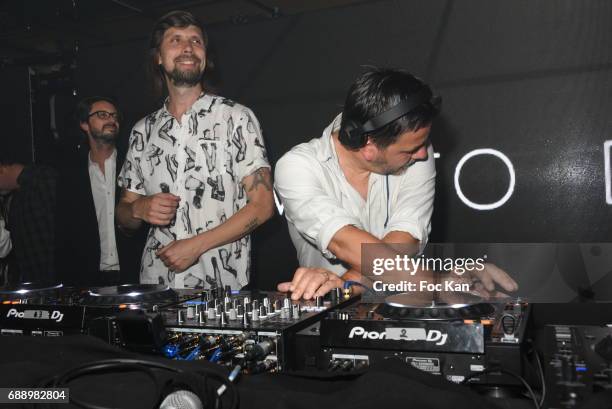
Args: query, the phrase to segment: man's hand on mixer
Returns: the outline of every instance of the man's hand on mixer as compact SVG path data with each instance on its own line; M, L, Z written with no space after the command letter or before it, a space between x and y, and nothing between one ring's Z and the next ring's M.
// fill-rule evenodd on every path
M334 288L343 288L344 281L332 272L322 268L317 268L301 267L297 269L291 282L287 282L279 283L277 287L278 291L285 292L292 292L291 296L292 300L297 300L302 299L307 300L312 299L318 296L323 296Z

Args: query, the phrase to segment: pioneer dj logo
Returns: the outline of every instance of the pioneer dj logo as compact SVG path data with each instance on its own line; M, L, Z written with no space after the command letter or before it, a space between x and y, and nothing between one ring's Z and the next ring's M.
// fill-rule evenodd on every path
M377 340L386 338L386 332L369 331L365 331L363 327L358 326L352 328L349 334L348 338L351 339L357 337L361 337L364 339L368 339Z
M28 319L49 320L53 320L57 322L61 322L64 316L60 311L55 310L51 311L43 310L27 310L20 312L15 308L9 310L7 314L7 318Z
M438 330L427 330L423 328L387 328L385 332L367 331L362 326L356 326L351 329L348 337L349 339L358 338L374 340L381 340L385 339L389 340L406 341L415 341L422 340L428 342L432 342L436 345L445 345L449 334L445 334Z

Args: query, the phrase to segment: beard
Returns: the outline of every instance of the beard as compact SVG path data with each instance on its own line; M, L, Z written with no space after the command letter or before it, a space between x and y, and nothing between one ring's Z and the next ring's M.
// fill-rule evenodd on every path
M91 133L92 138L97 142L101 144L108 145L114 145L118 134L118 127L115 126L105 125L101 131L92 130ZM105 129L109 130L105 132Z
M203 75L204 70L187 70L183 71L179 70L176 65L172 71L167 71L164 67L163 69L166 75L175 87L191 87L195 86L199 84ZM200 59L194 57L195 67L199 67L201 63Z
M406 170L416 162L417 160L411 159L403 165L398 167L391 167L385 159L381 158L373 161L372 163L376 169L375 172L384 175L399 175L403 174Z
M416 163L416 160L412 159L409 161L404 165L398 168L393 170L394 171L389 174L396 175L400 175L404 173L407 169L415 163Z

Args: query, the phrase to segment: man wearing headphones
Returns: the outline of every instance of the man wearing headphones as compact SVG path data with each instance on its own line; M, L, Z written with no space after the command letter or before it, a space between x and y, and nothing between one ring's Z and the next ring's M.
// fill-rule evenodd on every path
M293 299L308 299L325 294L333 288L342 287L346 280L361 281L361 244L366 243L406 244L413 246L415 255L425 245L429 234L435 187L435 168L432 147L428 140L432 121L439 111L440 98L433 95L429 86L405 71L388 69L369 69L358 78L349 89L342 114L337 116L320 137L296 146L278 161L275 171L275 187L284 206L290 235L296 248L300 265L292 281L278 284L278 291L291 291ZM508 276L495 276L491 278L506 290L513 291L515 284Z

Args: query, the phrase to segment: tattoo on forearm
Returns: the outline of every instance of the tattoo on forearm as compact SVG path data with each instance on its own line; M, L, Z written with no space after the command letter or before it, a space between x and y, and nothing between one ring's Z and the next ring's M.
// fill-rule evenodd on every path
M249 192L258 189L259 185L263 185L268 191L272 191L272 186L270 178L270 173L268 168L261 168L253 173L253 180L251 184L248 188Z
M257 218L253 218L255 219L251 219L245 226L245 234L247 234L253 231L259 224L259 220L258 222Z

